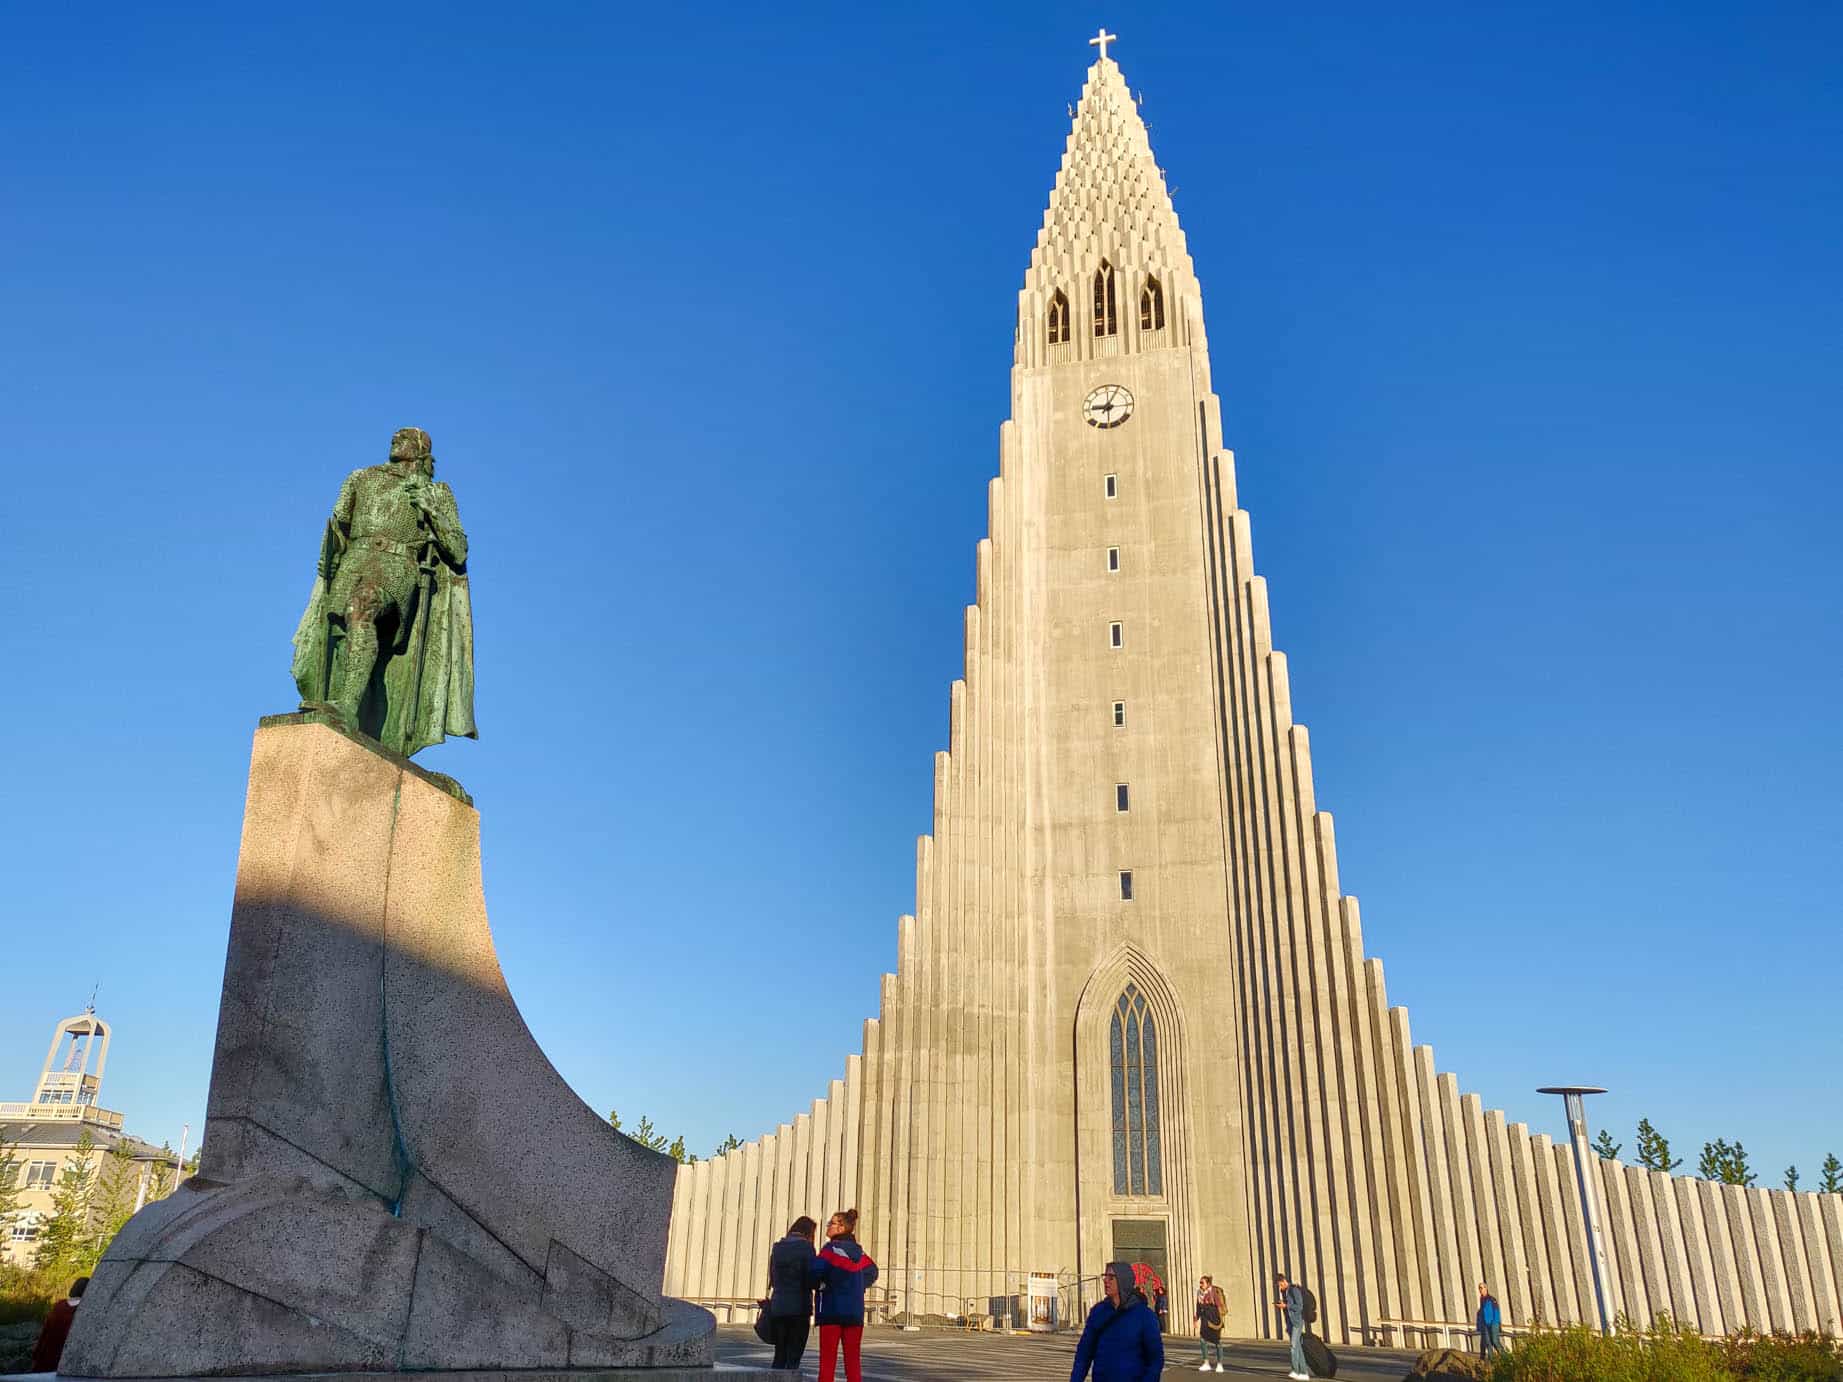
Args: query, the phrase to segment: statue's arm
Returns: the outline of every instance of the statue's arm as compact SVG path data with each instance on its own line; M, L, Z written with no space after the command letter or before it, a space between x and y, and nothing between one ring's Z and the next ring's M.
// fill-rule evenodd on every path
M468 549L467 538L458 518L458 509L451 490L445 483L435 482L427 488L424 510L437 543L447 561L453 566L462 567L466 564Z

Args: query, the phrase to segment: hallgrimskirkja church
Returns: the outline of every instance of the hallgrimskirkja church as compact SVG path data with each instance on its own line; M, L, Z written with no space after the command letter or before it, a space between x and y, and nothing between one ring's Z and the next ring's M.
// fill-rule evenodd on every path
M1031 1273L1054 1273L1069 1292L1116 1257L1153 1264L1171 1288L1173 1330L1190 1331L1189 1291L1205 1271L1226 1291L1230 1335L1278 1334L1271 1283L1277 1269L1313 1286L1329 1341L1403 1343L1389 1320L1469 1321L1480 1281L1492 1284L1508 1324L1599 1320L1598 1275L1607 1313L1646 1322L1662 1311L1701 1332L1842 1327L1843 1197L1726 1185L1590 1158L1485 1108L1411 1038L1407 1012L1387 1000L1381 961L1366 953L1356 901L1341 892L1331 818L1317 807L1307 729L1295 721L1212 384L1200 282L1136 104L1104 40L1088 73L1018 300L1011 397L964 629L964 676L950 686L950 744L935 757L933 830L917 844L915 913L898 921L898 963L841 1074L808 1109L736 1151L679 1169L667 1249L666 1292L713 1305L760 1295L769 1246L794 1217L855 1205L891 1311L916 1316L1007 1313ZM1602 1243L1589 1241L1582 1195L1597 1203Z

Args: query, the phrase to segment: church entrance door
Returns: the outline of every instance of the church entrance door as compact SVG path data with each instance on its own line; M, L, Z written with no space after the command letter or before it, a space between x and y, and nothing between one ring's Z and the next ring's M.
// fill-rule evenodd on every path
M1134 1263L1137 1276L1144 1277L1140 1267L1150 1268L1158 1284L1162 1285L1168 1297L1171 1289L1167 1250L1167 1222L1162 1219L1133 1219L1117 1218L1111 1221L1113 1249L1111 1260ZM1141 1288L1150 1303L1154 1303L1151 1282L1141 1282Z

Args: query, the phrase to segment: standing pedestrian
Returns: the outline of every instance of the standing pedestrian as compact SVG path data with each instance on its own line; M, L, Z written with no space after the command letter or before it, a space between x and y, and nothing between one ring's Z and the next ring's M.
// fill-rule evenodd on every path
M1479 1304L1476 1317L1481 1356L1486 1357L1502 1354L1501 1327L1501 1311L1498 1303L1489 1292L1486 1284L1481 1282L1478 1286Z
M1071 1382L1085 1382L1092 1368L1093 1382L1157 1382L1163 1370L1164 1352L1157 1319L1145 1297L1137 1287L1132 1265L1125 1262L1107 1263L1101 1278L1106 1298L1090 1310L1074 1359Z
M816 1254L807 1276L816 1289L815 1317L820 1329L820 1357L819 1382L834 1382L837 1355L843 1348L846 1382L862 1382L860 1358L867 1288L877 1280L879 1269L854 1238L858 1215L856 1208L836 1212L827 1223L827 1244Z
M798 1371L807 1344L813 1311L813 1293L807 1277L815 1257L816 1221L802 1215L790 1225L787 1235L772 1246L769 1259L768 1302L769 1329L775 1350L771 1368Z
M1279 1297L1274 1308L1281 1310L1290 1341L1290 1370L1287 1376L1295 1382L1309 1382L1311 1374L1304 1355L1303 1338L1306 1326L1304 1296L1302 1288L1289 1282L1285 1274L1281 1272L1275 1279Z
M1225 1302L1222 1292L1213 1283L1212 1276L1204 1275L1200 1278L1194 1312L1194 1317L1198 1325L1201 1355L1199 1371L1210 1372L1210 1356L1213 1348L1216 1373L1225 1371L1222 1360L1221 1335Z

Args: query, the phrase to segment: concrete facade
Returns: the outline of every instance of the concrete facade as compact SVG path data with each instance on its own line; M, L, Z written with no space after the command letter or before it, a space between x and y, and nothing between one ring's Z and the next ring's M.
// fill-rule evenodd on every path
M769 1244L793 1216L854 1204L894 1309L957 1316L1018 1292L1031 1270L1092 1279L1121 1232L1162 1234L1178 1330L1191 1284L1206 1271L1226 1290L1232 1335L1274 1336L1270 1280L1281 1268L1315 1287L1328 1339L1357 1343L1385 1319L1470 1320L1478 1280L1492 1282L1510 1322L1591 1320L1592 1286L1571 1151L1462 1093L1388 1000L1380 961L1366 955L1357 905L1341 891L1331 817L1315 803L1308 731L1296 722L1211 382L1200 287L1147 133L1116 63L1104 57L1090 69L1018 303L1012 394L964 629L965 676L951 685L949 747L934 760L934 828L918 842L915 914L898 921L898 964L842 1075L811 1107L753 1144L679 1171L665 1278L672 1293L717 1301L757 1294ZM1617 1308L1641 1319L1661 1310L1705 1332L1790 1326L1839 1328L1839 1197L1710 1186L1598 1162ZM1127 1062L1127 1106L1156 1087L1162 1185L1117 1170L1112 1016L1131 995L1157 1030L1156 1052Z
M409 763L303 715L264 724L255 737L200 1171L173 1194L130 1220L99 1263L63 1357L65 1375L114 1378L336 1372L568 1370L709 1369L714 1322L708 1312L663 1298L660 1291L675 1163L620 1135L575 1096L530 1037L499 971L483 900L477 812ZM509 1175L506 1147L543 1147Z

